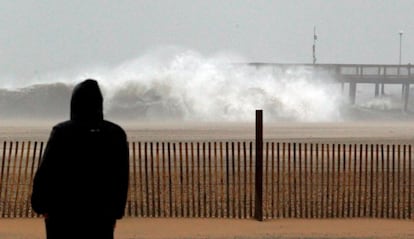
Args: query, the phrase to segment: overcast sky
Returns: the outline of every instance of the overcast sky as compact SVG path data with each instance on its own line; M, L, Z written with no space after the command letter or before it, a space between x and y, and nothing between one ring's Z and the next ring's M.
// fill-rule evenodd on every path
M196 51L205 56L213 55L222 52L231 52L244 56L245 61L312 63L313 26L316 26L318 36L316 53L319 63L342 63L397 64L399 57L399 31L403 29L402 48L402 63L414 62L414 1L410 0L232 0L173 0L169 1L83 0L58 1L54 0L12 0L0 0L0 78L16 79L89 66L112 66L138 57L155 48L173 45Z

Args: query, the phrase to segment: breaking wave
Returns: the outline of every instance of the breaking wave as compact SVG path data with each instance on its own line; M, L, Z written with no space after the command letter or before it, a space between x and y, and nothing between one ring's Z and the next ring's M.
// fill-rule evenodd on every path
M334 84L329 76L316 74L309 69L302 67L286 69L275 69L271 67L258 67L251 65L233 63L243 61L240 57L221 55L205 57L194 51L159 51L150 53L134 60L112 67L83 70L71 76L47 77L30 81L29 85L0 90L0 104L1 118L25 117L30 118L67 118L69 114L69 103L71 91L74 84L86 78L93 78L99 81L105 98L104 109L107 117L134 121L145 120L167 121L172 120L210 121L253 121L255 109L263 109L266 121L286 121L319 122L344 120L344 101L338 84ZM385 101L374 101L362 107L387 109L390 104Z

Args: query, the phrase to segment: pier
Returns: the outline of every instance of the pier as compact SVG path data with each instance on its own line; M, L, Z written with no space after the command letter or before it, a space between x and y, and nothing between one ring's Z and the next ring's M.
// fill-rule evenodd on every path
M263 63L249 63L249 65L259 68L264 67L271 67L281 69L289 69L302 68L310 70L318 74L326 74L337 82L341 84L343 92L347 85L349 88L349 101L351 104L355 104L357 95L357 88L358 84L372 84L375 97L381 96L385 94L385 89L386 85L401 85L402 105L402 109L407 112L408 108L410 89L410 85L414 83L414 75L412 74L414 66L410 64L404 65L392 65L360 64L297 64Z

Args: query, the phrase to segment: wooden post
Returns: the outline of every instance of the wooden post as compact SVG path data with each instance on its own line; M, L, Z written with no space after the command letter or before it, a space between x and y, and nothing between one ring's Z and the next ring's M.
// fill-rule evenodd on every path
M317 187L313 190L310 191L315 191L314 204L314 215L312 218L316 217L317 218L321 218L321 214L319 210L319 205L323 204L318 200L319 188L318 184L321 184L318 175L319 177L320 172L319 171L319 145L317 142L315 145L315 182L318 183L314 186ZM311 150L312 153L312 148ZM312 147L312 145L310 146Z
M243 142L243 147L244 165L244 198L244 202L243 200L244 206L244 218L246 218L248 217L247 210L247 177L247 169L248 171L247 162L247 155L246 142Z
M226 148L225 146L226 154L226 190L226 207L227 217L230 218L230 186L229 182L230 178L229 173L230 175L229 160L229 142L226 142Z
M3 210L2 217L4 218L6 215L6 210L8 194L9 183L9 179L11 160L12 156L13 142L9 142L10 145L8 153L8 159L6 175L5 182L5 188L3 206Z
M277 189L276 202L277 214L276 214L278 218L281 217L280 196L281 191L280 188L281 187L280 180L280 144L278 141L276 148L277 148L276 150L277 154L276 158L277 162Z
M141 217L144 217L145 214L144 209L144 188L143 184L142 165L142 151L141 142L138 142L138 171L140 188L139 192L140 202L140 213Z
M397 218L401 218L401 213L400 213L402 210L403 209L400 204L401 202L401 198L400 183L400 179L401 173L400 175L401 168L400 164L401 160L401 148L399 144L397 147L397 193L396 191L397 197L397 208L396 206L397 214Z
M379 187L379 146L380 145L376 144L376 161L375 163L376 167L375 188L376 197L375 206L375 217L379 218L379 210L380 212L379 205L379 194L380 196Z
M161 159L162 165L160 165L160 166L162 170L162 176L161 174L162 182L162 192L160 196L161 198L162 208L161 210L162 214L160 214L164 217L168 216L167 215L167 201L168 203L167 195L168 197L167 190L167 171L168 173L167 167L168 169L166 162L167 156L166 158L165 145L163 141L161 144L161 153L162 161Z
M331 217L335 217L337 216L336 212L335 201L335 181L335 163L336 161L335 144L332 144L332 186L331 205Z
M287 159L288 163L287 170L287 183L286 187L287 195L287 201L288 205L287 208L288 212L287 214L290 219L292 216L292 202L291 191L292 186L291 181L291 143L287 143Z
M242 202L242 194L241 190L242 186L241 175L241 161L242 163L241 155L241 151L240 142L237 142L237 178L238 196L237 194L238 210L238 218L242 218L242 210L241 206Z
M29 182L29 195L32 191L33 182L34 174L35 163L37 148L37 141L34 142L34 146L33 153L31 163ZM34 213L32 209L30 216L33 217ZM28 199L27 204L28 209L30 207L29 205L30 203ZM6 148L6 142L4 145L4 151ZM27 216L29 216L29 212L27 212Z
M150 174L151 186L152 197L151 195L152 202L151 206L152 208L152 212L151 216L154 217L156 217L156 207L155 198L156 194L155 189L156 189L155 182L154 163L154 159L153 148L153 144L154 143L150 142L150 149L149 147L150 153Z
M181 217L185 217L186 208L187 206L185 198L185 188L184 188L186 184L185 177L184 166L186 166L184 162L185 162L185 157L184 159L185 154L186 153L182 151L185 150L184 145L182 142L179 142L178 146L179 154L179 173L180 193L180 206L181 212L180 210Z
M156 188L157 206L157 211L158 209L156 216L161 217L161 213L162 209L161 204L161 194L162 196L161 189L161 182L160 167L161 169L160 163L159 144L159 142L156 142L155 145L155 157L156 163L155 167L156 171L156 178L157 178L156 182L157 190ZM154 190L155 192L155 189Z
M296 143L293 143L293 207L291 207L292 213L293 211L292 217L296 218L297 216L297 206L298 208L297 201L297 194L296 171L297 164L296 163L297 160L296 155ZM292 187L291 185L288 186Z
M194 145L193 142L190 143L191 157L191 183L192 191L191 189L192 199L192 216L195 217L196 215L196 206L195 189L195 165L194 167L195 163L194 149Z
M395 218L395 184L396 180L395 175L396 177L395 168L395 146L393 143L392 148L392 176L391 193L391 217L394 218Z
M28 185L28 172L30 155L31 145L31 141L28 141L27 149L26 154L25 165L24 172L23 176L24 175L23 183L26 185ZM25 214L27 218L30 208L28 205L28 203L27 203L23 205L27 206L24 208L27 210L21 212L20 217L23 217L24 213ZM25 193L22 196L22 203L23 203L25 198L29 198L30 194L29 195L30 189L31 188L27 188ZM25 200L28 201L30 200ZM1 193L1 189L0 191Z
M362 199L361 199L363 195L362 192L362 166L363 154L362 156L363 149L363 145L361 144L359 148L359 179L358 196L358 208L357 217L361 217L361 209Z
M264 160L265 158L264 179L264 186L265 184L264 191L264 217L268 217L269 203L269 188L268 179L269 161L269 142L266 142L265 151L265 155Z
M387 192L386 200L387 198L385 210L386 210L386 217L389 218L390 218L390 210L389 210L391 206L390 205L391 200L390 199L390 176L391 178L390 171L390 155L391 155L390 151L390 147L391 146L387 145L387 151L386 149L387 155L387 161L386 163L387 171L386 182L387 190L386 194Z
M326 156L327 154L327 165L326 169L327 169L326 175L327 173L326 182L326 208L325 206L326 213L326 217L331 217L330 214L331 210L330 203L330 171L329 173L330 167L330 146L328 143L326 146L327 151Z
M253 211L254 202L253 178L253 143L251 140L249 143L249 165L250 163L249 170L249 182L250 188L249 192L250 204L250 217L252 217L254 216Z
M407 206L406 203L406 183L406 146L404 143L403 148L403 164L402 169L403 173L402 177L403 179L403 183L402 188L403 186L402 193L402 207L403 213L402 217L405 219L407 218L406 211Z
M37 165L36 170L38 170L40 166L41 160L42 162L43 152L43 144L44 146L43 142L40 142L40 145L39 154L37 158ZM40 217L39 213L38 215L37 213L36 217Z
M385 161L384 150L384 146L385 145L381 144L381 169L381 193L382 191L381 200L381 205L380 216L381 218L385 217L384 208L385 210Z
M345 215L345 211L346 199L346 146L347 145L343 144L343 153L342 151L343 159L343 166L342 183L342 208L341 215L344 219Z
M37 162L37 166L36 170L38 169L41 163L42 158L43 154L43 150L44 144L43 142L40 142L40 148L38 157ZM37 213L36 217L40 217L39 213L38 215Z
M274 218L275 216L274 209L275 211L275 198L276 198L274 193L275 191L274 189L275 185L275 181L277 184L277 181L275 179L275 161L274 148L274 144L272 141L271 148L271 167L272 171L271 172L271 186L272 184L271 191L271 217Z
M200 163L201 165L200 152L200 144L201 143L197 142L197 193L198 191L197 195L198 207L198 212L197 216L200 217L202 216L201 199L201 178L200 174L201 170Z
M5 200L9 202L8 207L8 216L11 217L12 217L12 207L14 203L14 206L16 202L15 200L13 204L13 197L15 192L15 188L13 188L13 184L15 180L16 171L17 167L18 157L19 147L19 143L20 142L16 141L16 145L14 155L12 162L13 163L8 166L12 168L12 171L10 177L10 185L9 183L10 190L9 188L10 192L9 198L5 196Z
M231 156L232 174L231 184L230 184L232 188L231 193L231 198L232 204L231 202L232 212L232 217L235 218L236 218L236 180L235 161L235 149L234 142L231 142Z
M220 147L219 151L220 153L220 190L220 205L221 211L220 209L221 214L220 214L223 218L224 216L224 208L223 206L225 205L224 198L224 179L223 172L227 172L224 169L224 163L223 148L223 144L221 141L219 145Z
M330 162L331 158L330 149L330 144L326 144L326 163L327 161L326 170L326 213L326 217L331 217L331 210L332 208L330 203L331 193L330 187L331 183L330 176L331 178L330 168L331 170Z
M324 167L323 167L325 163L324 156L325 155L324 151L324 144L322 144L321 147L321 156L322 154L321 163L321 203L320 207L321 211L320 215L321 218L325 218L326 212L329 209L323 204L325 204L324 200L325 196L324 191L325 186L324 185Z
M0 175L0 197L2 194L2 190L4 182L3 178L4 174L6 155L6 151L7 145L6 141L4 141L3 146L2 153L3 151L2 156L2 161ZM4 211L4 206L2 210ZM6 186L7 188L7 185Z
M218 184L219 185L218 167L218 161L217 148L217 144L218 143L214 142L213 151L214 149L214 194L215 206L214 217L218 217L218 208L219 196L218 198L219 192Z
M147 142L145 142L144 145L143 149L144 157L144 165L143 163L144 170L143 181L145 186L145 190L143 190L143 194L145 195L145 204L142 205L147 208L145 208L145 213L146 217L148 217L150 216L149 209L149 198L148 175L148 161L147 146Z
M21 202L19 196L21 184L21 176L22 166L24 155L25 142L23 141L21 146L20 153L19 161L19 165L17 165L17 161L15 161L15 165L14 165L17 169L17 180L15 197L14 204L14 217L17 217L18 208L20 208L20 211L22 211Z
M255 183L256 187L255 194L256 203L255 214L255 218L260 221L263 221L263 110L256 110L256 170L255 177L256 181Z
M311 143L310 146L310 167L309 165L310 170L309 175L310 187L309 192L310 190L310 213L309 217L313 219L315 214L314 211L315 200L316 202L314 195L317 192L314 192L313 187L313 143ZM317 170L316 171L318 174ZM315 191L317 191L316 189Z
M373 217L373 213L374 193L374 154L374 147L372 143L370 146L370 154L371 152L370 159L370 197L369 216L372 217Z
M353 173L354 171L353 178L353 201L352 199L353 207L353 211L352 216L355 217L357 216L357 196L357 180L356 182L357 176L357 146L358 145L354 144L354 168Z
M340 168L341 170L341 144L338 144L337 147L337 155L336 159L337 163L337 170L336 189L336 207L335 212L336 210L335 217L339 217L341 216L340 207L340 203L341 197L340 199L341 184L340 186L341 173Z
M207 210L208 206L207 197L207 186L206 175L207 171L206 164L207 166L206 148L206 144L204 141L202 144L202 165L202 170L203 178L202 176L203 181L202 186L203 184L202 191L203 192L202 195L203 195L202 199L203 211L202 210L203 217L207 217Z
M299 195L298 202L299 200L298 205L297 207L299 212L297 215L297 217L303 218L303 209L302 190L303 192L302 185L302 176L303 178L302 171L302 145L303 144L299 143L298 160L298 173L299 171L298 178L298 186L299 188L298 197Z
M132 176L134 174L131 174L132 170L131 169L131 165L129 165L130 170L129 177L129 190L127 192L127 207L125 209L125 215L130 216L132 216L132 195L131 182L133 181ZM129 150L130 148L131 150L130 142L127 142ZM130 153L129 155L131 155Z
M173 188L173 198L174 204L173 202L174 212L174 216L177 217L179 216L179 193L179 187L178 172L179 170L178 165L177 152L176 143L172 143L173 149L173 164L172 168L173 172L173 178L172 176L173 184L172 182Z
M304 213L302 217L310 218L309 217L310 214L309 209L310 209L309 202L311 201L311 197L309 197L308 192L308 179L309 181L308 174L308 158L307 145L305 142L304 147L304 185L305 189L303 197L304 197Z
M168 166L168 185L169 205L169 216L172 217L173 215L173 210L172 193L172 180L171 163L171 150L170 143L167 143L167 148Z
M368 215L367 211L368 207L367 208L368 200L368 153L369 149L368 148L368 144L365 144L365 172L364 183L365 181L364 190L364 194L363 211L363 215L366 216Z
M355 171L352 171L352 163L351 165L352 159L352 144L349 144L348 159L348 178L347 183L348 193L347 210L347 217L351 217L351 182L351 176L352 174L355 178ZM355 191L352 192L353 193L355 193ZM354 156L355 158L355 155Z
M212 171L212 155L211 146L211 142L208 142L208 180L208 185L209 191L208 195L209 207L209 217L212 217L213 215L213 191L212 176L213 178Z
M223 171L224 173L223 166L223 144L221 141L219 144L219 155L220 159L218 161L217 159L217 164L220 165L219 171L220 175L220 180L218 180L217 184L219 185L218 192L220 196L217 200L217 211L218 211L217 215L223 217L223 195ZM220 205L220 209L219 211L218 205ZM219 201L220 203L220 204L218 203Z
M188 144L189 143L185 142L185 158L186 180L186 191L187 195L186 202L187 200L186 206L187 210L185 215L188 217L190 217L190 206L191 208L190 199L190 175L190 170L189 157L188 148Z
M133 185L133 192L131 192L134 196L134 202L133 200L134 206L134 216L136 217L138 216L137 203L137 185L136 168L136 153L135 142L132 142L132 175L133 179L130 183L130 185Z
M409 218L413 218L412 211L413 204L412 199L412 169L413 171L412 164L412 152L411 154L412 147L410 144L408 147L408 185L408 216Z
M286 144L284 141L282 144L282 159L281 182L282 189L281 190L282 197L281 198L281 209L282 217L286 217L287 214L285 208L286 210L286 199L285 194L286 190L286 186L285 182L286 182L285 178L286 158Z

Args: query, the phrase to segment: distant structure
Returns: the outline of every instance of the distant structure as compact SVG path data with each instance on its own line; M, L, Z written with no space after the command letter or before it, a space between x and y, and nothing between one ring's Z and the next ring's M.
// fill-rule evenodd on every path
M316 32L316 28L314 25L314 29L313 42L313 48L312 46L313 54L313 64L316 64L316 59L317 61L316 54L316 43L317 37Z
M350 104L355 104L357 93L357 85L364 84L370 84L374 86L374 91L375 97L377 97L385 95L385 85L401 85L403 89L402 94L402 108L405 113L408 109L410 86L414 84L414 65L409 64L403 65L385 65L363 64L294 64L272 63L248 63L248 65L255 66L256 68L267 67L277 68L283 70L299 68L304 68L313 71L315 75L328 75L342 86L342 90L344 91L345 85L349 85L349 100Z

